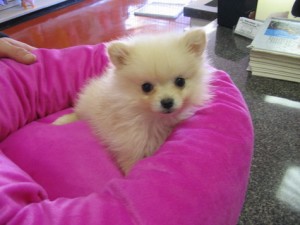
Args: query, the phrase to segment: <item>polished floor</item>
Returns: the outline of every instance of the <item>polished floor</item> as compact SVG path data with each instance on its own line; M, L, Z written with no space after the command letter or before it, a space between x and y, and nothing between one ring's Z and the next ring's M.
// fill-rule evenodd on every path
M139 0L117 0L113 1L105 0L84 0L84 1L68 7L23 23L5 30L4 31L13 37L37 47L50 48L61 48L83 44L94 44L111 40L122 36L127 35L145 32L155 32L171 30L181 30L190 23L186 18L182 17L175 21L161 20L140 17L138 18L133 15L134 10L143 5L147 1Z
M255 151L252 164L250 181L245 204L238 225L300 225L300 102L300 84L291 82L255 77L250 76L246 70L249 60L249 49L245 47L250 44L250 40L234 35L230 29L216 25L213 21L207 28L209 32L209 40L207 52L212 64L219 69L225 70L232 78L243 94L251 112L255 129ZM84 44L94 44L100 42L105 42L125 35L148 32L152 33L161 31L176 30L180 31L189 26L189 19L182 16L175 20L166 20L141 17L134 17L133 11L147 1L141 0L85 0L79 3L23 23L5 30L6 33L17 39L38 47L49 48L61 48Z

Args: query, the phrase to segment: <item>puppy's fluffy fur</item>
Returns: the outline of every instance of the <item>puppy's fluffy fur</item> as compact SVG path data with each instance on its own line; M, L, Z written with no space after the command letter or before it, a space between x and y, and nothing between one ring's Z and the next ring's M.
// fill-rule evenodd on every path
M195 29L182 34L164 34L149 36L140 36L128 39L111 42L108 46L108 52L112 65L102 76L91 80L83 89L75 106L75 115L67 115L58 119L54 124L63 124L73 121L78 118L85 120L91 125L95 132L113 153L121 169L126 173L136 161L154 153L165 140L175 125L192 114L194 106L201 105L209 98L207 79L208 72L205 70L203 53L206 45L206 34L200 29Z

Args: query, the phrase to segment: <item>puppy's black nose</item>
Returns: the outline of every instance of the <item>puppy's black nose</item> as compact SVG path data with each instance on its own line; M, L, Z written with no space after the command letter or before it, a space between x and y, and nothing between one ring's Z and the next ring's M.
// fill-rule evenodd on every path
M171 98L167 98L162 100L161 101L161 106L165 109L171 109L172 108L174 104L174 100Z

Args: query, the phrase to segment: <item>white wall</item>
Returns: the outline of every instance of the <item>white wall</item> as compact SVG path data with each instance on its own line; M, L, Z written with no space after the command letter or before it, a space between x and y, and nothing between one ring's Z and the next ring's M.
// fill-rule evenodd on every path
M259 0L258 3L256 13L256 19L259 20L265 20L266 18L270 16L270 14L275 13L285 12L288 14L288 18L294 18L291 12L292 7L295 1L296 0ZM300 20L298 17L297 20Z

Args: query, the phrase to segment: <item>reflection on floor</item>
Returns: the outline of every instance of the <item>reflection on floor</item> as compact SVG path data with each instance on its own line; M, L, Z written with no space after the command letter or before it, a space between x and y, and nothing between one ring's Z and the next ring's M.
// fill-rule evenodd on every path
M294 210L297 212L300 212L300 167L298 166L292 166L287 169L287 170L282 180L282 182L280 186L279 187L277 194L277 198L281 201L287 204Z

